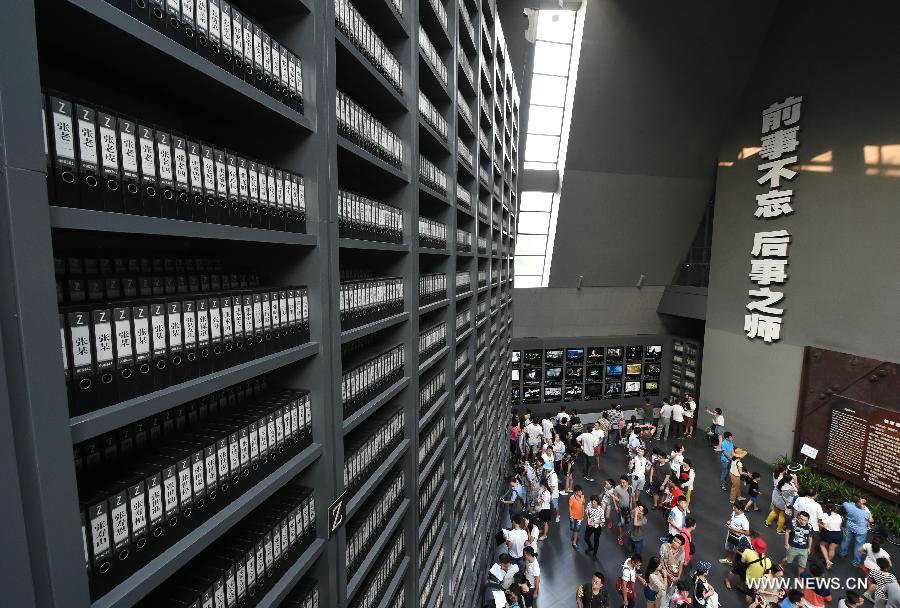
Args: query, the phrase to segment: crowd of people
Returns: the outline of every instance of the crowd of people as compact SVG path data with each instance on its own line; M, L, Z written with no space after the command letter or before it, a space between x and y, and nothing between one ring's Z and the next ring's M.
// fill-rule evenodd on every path
M666 398L658 408L649 400L627 419L620 405L604 412L592 423L583 422L577 411L561 406L556 416L513 413L509 435L512 464L505 491L500 498L501 528L497 536L499 555L487 578L484 605L499 608L534 608L541 605L540 546L561 523L560 500L567 501L567 540L597 566L591 580L573 590L572 605L582 608L675 608L686 607L719 608L728 589L728 604L762 608L821 608L832 605L842 608L860 608L867 600L879 608L900 608L900 588L882 538L868 535L873 521L863 496L840 505L819 503L816 491L799 483L794 466L773 471L771 501L763 523L784 537L783 547L770 547L750 523L748 513L760 510L761 472L748 470L747 451L737 446L720 409L706 410L711 422L700 431L709 442L689 458L685 443L696 433L699 409L691 395L672 403ZM692 458L714 458L721 468L717 485L708 479L702 488L719 488L727 494L731 509L722 529L724 540L722 556L698 556L694 539L698 521L690 512L697 480ZM835 598L824 578L837 559L847 559L867 577L868 589L847 590ZM604 573L597 556L603 541L616 544L625 554L620 568L612 577ZM659 539L647 537L648 521L657 516L667 533ZM610 451L623 449L626 466L615 474L611 472ZM724 577L712 574L712 557L725 567ZM802 581L802 585L786 585L786 575Z

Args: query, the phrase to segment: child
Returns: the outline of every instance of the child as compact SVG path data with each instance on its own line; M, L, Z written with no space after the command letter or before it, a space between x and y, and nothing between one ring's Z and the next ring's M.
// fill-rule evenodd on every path
M576 485L574 489L574 495L569 497L569 511L570 529L572 533L572 544L573 548L577 548L578 538L584 517L584 511L585 499L581 485Z
M759 485L761 477L760 473L755 471L749 474L745 474L744 478L747 480L748 504L747 511L753 510L756 511L760 511L757 501L760 494Z

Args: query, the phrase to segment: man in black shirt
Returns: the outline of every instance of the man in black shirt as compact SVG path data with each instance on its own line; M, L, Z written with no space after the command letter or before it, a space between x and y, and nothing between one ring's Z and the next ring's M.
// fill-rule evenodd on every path
M604 584L605 579L602 573L598 571L594 573L590 582L586 584L579 586L576 591L576 604L578 608L608 608L609 605L607 593Z

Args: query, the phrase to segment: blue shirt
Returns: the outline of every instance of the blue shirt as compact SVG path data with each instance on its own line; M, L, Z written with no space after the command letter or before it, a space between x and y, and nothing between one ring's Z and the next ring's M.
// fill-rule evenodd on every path
M795 608L794 604L792 603L788 597L785 597L780 604L780 608Z
M730 463L732 461L730 459L733 453L734 444L732 440L728 439L722 440L721 447L722 452L721 459L722 462Z
M847 528L852 532L865 532L867 529L870 512L867 507L860 508L853 502L848 502L843 503L843 507L846 513Z

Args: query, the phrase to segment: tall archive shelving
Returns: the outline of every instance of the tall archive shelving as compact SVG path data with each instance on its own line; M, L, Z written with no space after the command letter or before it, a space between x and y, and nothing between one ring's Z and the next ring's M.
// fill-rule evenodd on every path
M4 509L12 519L1 538L16 579L3 593L8 605L111 608L138 606L311 606L378 607L473 606L492 553L497 514L495 497L507 456L512 269L518 199L518 96L493 0L219 0L28 0L9 4L0 23L1 180L0 324L5 392L0 392Z

